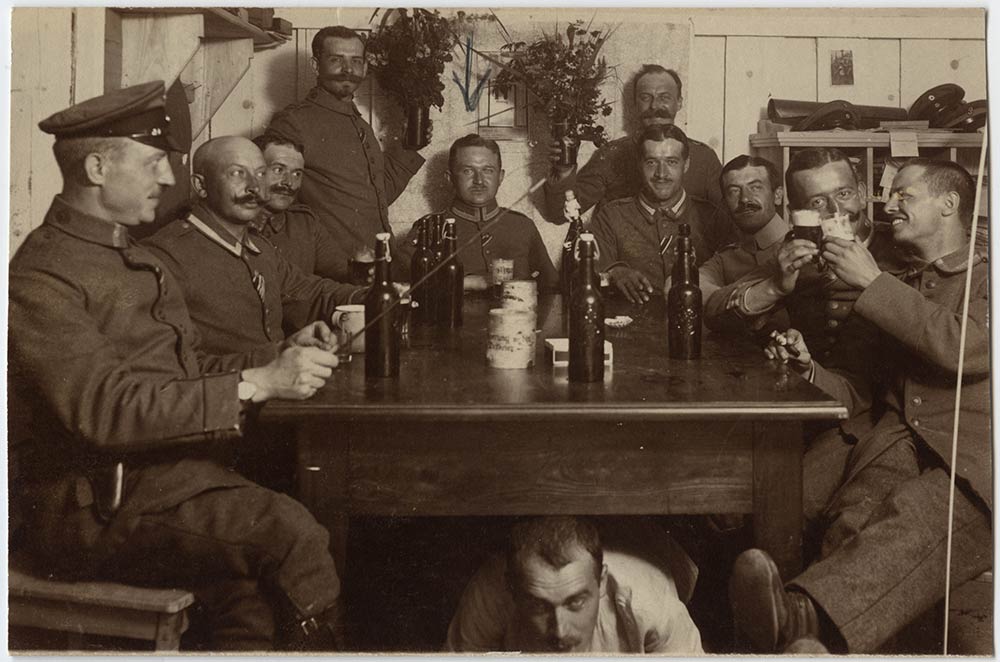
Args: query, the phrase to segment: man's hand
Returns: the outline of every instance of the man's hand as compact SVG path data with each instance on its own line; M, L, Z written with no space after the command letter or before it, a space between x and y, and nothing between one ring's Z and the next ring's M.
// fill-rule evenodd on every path
M812 368L813 361L810 353L800 332L794 329L789 329L783 333L773 330L769 343L764 349L765 355L770 359L776 359L787 364L804 377L808 376Z
M464 277L463 288L466 291L484 291L488 289L488 284L484 276L480 275L467 275Z
M324 321L316 321L304 327L286 339L283 347L316 347L328 352L335 353L338 345L338 341L336 336Z
M253 402L261 402L276 398L285 399L305 399L315 394L318 389L322 387L338 363L336 355L316 347L288 347L282 351L276 359L264 366L244 370L241 375L242 379L254 384L257 388L253 398Z
M801 268L814 259L820 251L813 242L802 239L793 239L784 243L776 254L777 273L772 277L772 283L777 292L783 295L788 295L794 290Z
M863 290L869 286L882 272L874 258L866 247L859 242L830 237L824 242L823 257L836 275L845 283L855 288Z
M630 302L641 305L648 301L654 289L649 280L639 271L623 265L619 265L612 268L609 272L609 279L626 297Z
M548 152L549 159L552 165L550 180L555 181L559 181L568 177L572 174L576 167L575 165L559 165L562 155L562 142L559 140L554 140L549 143Z

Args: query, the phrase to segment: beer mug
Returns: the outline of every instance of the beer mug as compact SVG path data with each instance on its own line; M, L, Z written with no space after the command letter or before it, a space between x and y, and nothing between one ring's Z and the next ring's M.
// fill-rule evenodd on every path
M341 362L350 362L352 353L363 353L365 349L365 340L363 330L365 323L365 306L361 304L347 304L337 306L331 318L331 324L336 332L339 344L337 354Z

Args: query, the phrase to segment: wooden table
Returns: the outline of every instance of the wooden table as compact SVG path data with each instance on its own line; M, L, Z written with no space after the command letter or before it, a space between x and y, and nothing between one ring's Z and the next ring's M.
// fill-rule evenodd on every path
M615 361L602 384L569 383L564 370L545 365L543 337L564 337L561 304L557 296L540 301L538 362L528 370L497 370L485 364L488 299L466 299L464 328L454 333L414 328L404 345L399 379L365 382L363 355L337 369L325 388L309 401L268 403L261 414L265 421L293 424L297 439L300 498L331 532L331 549L343 572L348 520L353 515L406 516L556 514L659 514L752 513L756 544L770 552L785 576L793 576L801 567L803 421L846 417L843 405L779 365L770 362L748 341L706 334L701 361L677 361L667 358L664 305L658 300L641 307L609 302L607 314L630 314L636 321L626 329L610 332Z

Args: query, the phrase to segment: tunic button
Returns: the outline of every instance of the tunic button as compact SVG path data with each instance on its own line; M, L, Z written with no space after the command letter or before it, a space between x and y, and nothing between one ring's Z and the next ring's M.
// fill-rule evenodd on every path
M922 398L919 396L914 396L911 400L912 404L917 406L921 404L922 404Z
M914 418L911 423L913 427L919 427L920 425L920 420L916 418Z
M828 307L832 310L836 310L839 308L839 304L836 302L830 302Z
M925 283L926 288L929 289L934 289L936 286L936 281L930 280Z
M839 326L839 321L837 320L829 320L827 324L831 328L835 328Z

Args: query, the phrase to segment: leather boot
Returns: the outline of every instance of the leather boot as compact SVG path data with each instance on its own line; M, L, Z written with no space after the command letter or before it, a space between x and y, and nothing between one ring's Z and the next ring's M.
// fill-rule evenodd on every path
M758 549L751 549L742 553L735 562L729 585L729 594L735 626L750 642L756 653L771 653L782 652L795 642L805 639L819 640L820 630L819 619L815 606L806 594L794 591L786 591L775 563L767 553Z

